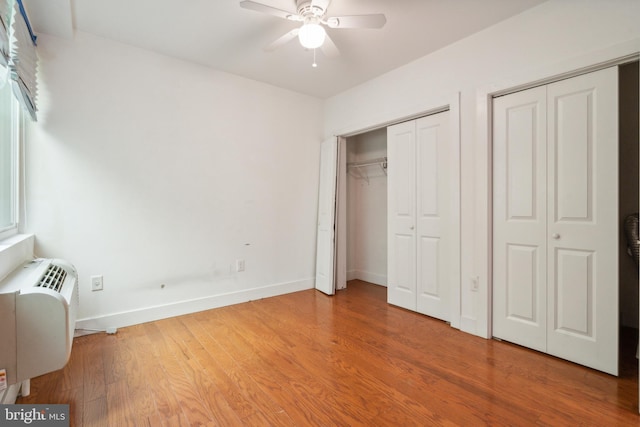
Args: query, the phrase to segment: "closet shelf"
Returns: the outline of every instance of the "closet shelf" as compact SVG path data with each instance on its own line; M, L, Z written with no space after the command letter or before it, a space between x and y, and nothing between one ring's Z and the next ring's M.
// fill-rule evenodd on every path
M387 157L383 157L359 162L351 162L347 163L348 172L354 177L364 179L369 185L369 177L367 173L365 168L372 166L379 166L386 176L387 172Z

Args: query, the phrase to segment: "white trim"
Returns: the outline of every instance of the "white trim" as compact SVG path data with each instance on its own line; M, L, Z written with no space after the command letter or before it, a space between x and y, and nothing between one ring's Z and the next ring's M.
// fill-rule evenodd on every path
M350 270L347 274L348 280L361 280L370 283L386 287L387 285L387 276L385 275L359 270Z
M310 289L314 289L314 278L271 285L263 287L255 288L189 300L186 300L164 305L143 308L141 309L76 320L76 329L82 329L98 331L104 331L111 328L119 328L192 313L251 301Z
M335 245L335 289L338 290L347 288L347 235L348 231L347 206L347 183L348 179L347 168L347 142L345 137L338 137L338 144L337 178L336 187L336 210L335 227L336 233L334 241Z
M33 259L34 253L34 246L35 236L32 234L16 234L8 238L0 241L0 280L3 279L15 269L28 260Z
M10 167L12 171L11 178L10 194L11 214L11 223L0 229L0 240L5 239L18 233L19 225L20 176L21 170L20 160L24 129L24 121L21 113L22 109L10 91L10 131L11 135L9 140L11 155L11 163Z
M366 122L356 123L345 127L332 133L333 136L349 137L354 136L371 131L387 127L391 125L434 114L451 109L451 95L450 97L437 99L435 102L426 103L421 105L416 105L412 107L398 111L389 113L385 113L375 118L367 118ZM460 92L455 92L456 95Z
M18 226L16 225L12 225L3 230L0 231L0 243L4 240L8 239L18 234Z
M462 330L486 338L491 338L491 312L492 302L491 295L492 235L491 224L492 214L491 210L492 202L492 168L491 101L494 96L501 95L597 70L629 62L638 57L640 50L640 39L634 39L627 42L615 45L605 49L538 69L523 75L497 82L477 89L476 101L476 142L475 165L476 211L474 227L476 231L474 273L479 279L479 288L477 294L477 313L475 321L468 317Z
M639 52L635 52L628 55L600 62L568 71L563 73L556 74L533 81L528 81L520 85L510 86L502 90L492 92L492 97L500 96L548 84L604 69L636 61L639 59Z
M452 239L457 245L457 257L453 260L454 266L452 266L453 275L451 292L450 325L455 328L461 329L461 288L462 284L461 277L462 260L461 221L461 183L462 179L461 174L461 114L460 110L461 92L456 92L449 103L451 128L450 131L450 138L452 145L452 149L451 153L454 161L450 163L449 167L453 169L452 175L455 179L452 183L452 194L455 195L452 199L451 211L453 214L452 223L455 224L453 231Z

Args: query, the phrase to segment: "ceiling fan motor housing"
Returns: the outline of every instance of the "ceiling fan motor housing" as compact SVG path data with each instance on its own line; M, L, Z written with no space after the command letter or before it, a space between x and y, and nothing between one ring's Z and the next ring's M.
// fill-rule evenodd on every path
M326 10L330 2L329 0L296 0L297 14L305 18L316 17L321 18L326 12Z

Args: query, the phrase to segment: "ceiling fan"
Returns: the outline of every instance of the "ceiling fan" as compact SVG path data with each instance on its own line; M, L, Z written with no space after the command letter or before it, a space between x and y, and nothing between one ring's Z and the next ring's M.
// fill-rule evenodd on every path
M302 46L308 49L321 48L324 54L329 57L339 56L339 51L325 30L323 26L335 29L352 28L370 28L375 29L382 28L386 22L385 14L354 15L337 17L327 17L326 14L331 0L296 0L296 13L279 9L257 2L249 0L244 0L239 3L242 8L253 10L297 22L302 22L302 26L288 32L265 47L266 51L272 51L298 37Z

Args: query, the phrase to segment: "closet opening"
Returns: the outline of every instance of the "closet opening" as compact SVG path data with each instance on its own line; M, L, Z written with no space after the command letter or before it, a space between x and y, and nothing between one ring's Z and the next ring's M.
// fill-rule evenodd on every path
M328 295L347 287L347 281L357 280L385 287L389 303L450 322L452 327L460 327L460 95L456 92L448 101L419 113L329 138L321 144L316 271L316 289Z
M619 247L619 300L620 334L620 375L637 377L638 362L636 358L638 345L639 313L639 300L638 251L633 248L633 234L637 240L638 228L632 217L640 211L640 180L639 163L640 155L639 92L639 61L619 66L619 222L620 226Z
M387 287L387 131L385 127L346 138L346 223L346 281L359 280L381 286Z
M457 305L456 292L459 267L458 226L458 170L449 166L457 160L454 113L446 109L354 136L343 141L338 157L346 159L346 172L337 192L337 289L340 285L341 270L345 271L345 281L356 279L386 287L388 303L451 323ZM346 267L341 267L341 247L346 255ZM346 205L346 212L341 212L341 204ZM341 241L341 235L346 234L346 243ZM345 203L341 197L342 192L346 194Z

